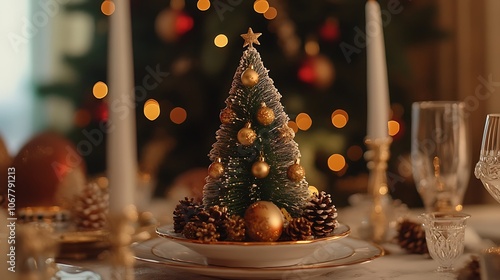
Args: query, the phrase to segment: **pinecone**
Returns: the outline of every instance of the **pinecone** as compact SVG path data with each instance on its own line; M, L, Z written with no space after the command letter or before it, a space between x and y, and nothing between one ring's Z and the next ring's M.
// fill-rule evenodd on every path
M226 207L221 207L216 205L210 207L207 209L201 209L196 215L192 217L190 221L197 222L203 222L209 224L213 224L215 228L219 234L220 240L226 239L227 234L227 230L224 222L228 219L228 213Z
M188 222L185 226L182 232L186 238L200 240L204 242L212 242L216 241L220 238L220 234L218 233L214 224L213 223L209 223L197 221L195 222Z
M245 222L243 218L237 215L232 215L231 217L224 221L224 227L226 231L227 235L225 239L225 240L232 241L243 241L245 238Z
M311 239L312 237L312 229L311 227L313 223L308 220L304 217L297 217L299 218L294 218L290 221L289 225L285 228L284 232L288 238L288 239L293 240L304 240Z
M109 195L107 191L99 186L97 183L89 183L84 188L81 193L76 196L75 199L72 210L73 217L75 218L76 226L80 229L85 229L94 230L103 228L106 222L109 200Z
M312 223L312 232L315 237L324 237L330 235L338 224L336 219L338 215L337 210L331 199L331 195L323 191L322 190L319 194L315 194L308 203L305 208L303 216Z
M198 214L200 207L200 203L194 202L194 198L188 199L186 196L184 200L180 200L173 213L174 227L174 231L177 233L181 233L186 225L194 215Z
M408 219L405 219L398 223L397 232L397 241L400 247L404 249L409 253L414 254L427 254L428 250L425 237L425 231L422 225L414 222Z

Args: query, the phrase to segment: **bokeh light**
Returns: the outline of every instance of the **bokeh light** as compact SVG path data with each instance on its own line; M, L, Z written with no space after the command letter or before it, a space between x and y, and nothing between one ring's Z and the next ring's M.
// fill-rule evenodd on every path
M144 105L144 114L147 119L151 121L152 121L158 118L160 114L160 107L158 101L157 101L153 99L150 99L146 101Z
M209 9L211 4L209 0L198 0L197 4L197 8L201 11L205 11Z
M177 108L173 108L170 113L170 118L172 122L176 124L180 124L184 122L187 118L187 113L185 109L180 107L175 107Z
M115 10L115 6L114 2L109 0L105 0L101 5L101 11L104 15L109 16L113 14Z
M313 196L315 194L319 194L319 192L317 188L315 186L309 185L308 189L310 197L311 196Z
M269 2L268 4L267 0L258 0L254 2L254 8L255 12L262 14L264 14L269 8Z
M305 52L310 56L314 56L318 54L320 50L320 48L318 42L315 40L308 40L305 44Z
M393 120L389 120L391 121L388 121L388 134L391 136L395 136L400 130L400 125L397 121Z
M312 125L312 120L310 116L306 113L299 113L296 118L295 122L296 122L298 128L305 131L309 129Z
M348 114L345 110L339 109L338 109L334 111L331 116L331 120L333 125L338 128L343 128L347 123L349 118Z
M264 17L269 20L271 20L275 19L278 13L277 9L273 7L269 7L269 9L264 13Z
M77 127L85 127L89 125L91 121L91 115L89 111L85 109L80 109L76 111L74 117L74 122Z
M347 150L347 157L352 161L357 161L361 159L363 155L363 149L358 145L352 145L354 146L350 146Z
M332 154L328 159L328 166L330 170L335 171L337 172L342 170L346 165L346 163L345 159L342 155L338 154Z
M216 46L221 48L226 46L228 44L228 40L227 36L223 34L220 34L216 36L214 40L214 43Z
M108 87L104 82L100 81L99 81L94 84L92 92L93 92L94 97L98 98L96 99L101 99L105 97L108 93Z
M293 133L297 133L299 128L298 129L297 123L293 121L289 121L288 124L288 126L295 132Z

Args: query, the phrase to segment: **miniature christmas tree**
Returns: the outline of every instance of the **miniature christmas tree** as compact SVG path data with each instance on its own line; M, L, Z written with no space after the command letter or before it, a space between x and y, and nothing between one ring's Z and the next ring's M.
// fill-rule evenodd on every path
M305 178L305 173L299 161L300 155L298 145L294 140L295 133L288 126L289 118L280 102L282 96L274 86L273 81L268 75L268 71L264 66L259 53L252 44L260 44L257 39L262 33L254 33L250 27L248 33L241 36L245 39L244 47L249 46L244 52L237 68L225 107L220 114L221 125L216 134L216 140L209 154L212 164L208 167L209 175L204 189L203 204L208 207L218 205L227 207L229 214L243 216L248 207L258 201L270 201L281 209L285 209L292 217L300 217L309 199L308 184Z

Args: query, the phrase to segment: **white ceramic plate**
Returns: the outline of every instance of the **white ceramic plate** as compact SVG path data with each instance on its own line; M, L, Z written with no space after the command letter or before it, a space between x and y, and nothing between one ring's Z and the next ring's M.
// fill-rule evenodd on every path
M172 270L222 278L239 279L302 279L324 274L338 268L367 262L381 256L385 253L382 248L372 243L347 237L343 239L326 243L312 254L303 259L301 263L296 265L275 267L227 267L207 264L207 261L205 257L179 244L167 239L158 238L135 244L133 247L136 259Z
M167 238L188 248L206 257L207 264L234 267L272 267L293 265L298 263L305 257L312 254L319 248L323 246L327 243L333 242L349 235L350 229L347 225L339 224L334 230L332 235L327 237L309 240L266 242L230 242L226 241L206 242L185 238L182 234L174 232L173 225L169 225L158 227L156 231L159 236Z

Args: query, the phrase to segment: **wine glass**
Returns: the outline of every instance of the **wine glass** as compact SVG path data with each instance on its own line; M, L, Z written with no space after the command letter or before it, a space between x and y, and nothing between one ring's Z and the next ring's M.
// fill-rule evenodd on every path
M495 198L500 204L500 114L488 114L485 123L479 160L474 171L476 178L480 179L484 186L493 198Z
M423 201L426 212L441 211L461 211L463 198L469 181L471 166L470 139L468 129L468 120L465 113L465 103L453 101L426 101L412 103L412 125L411 158L413 173L417 189Z

